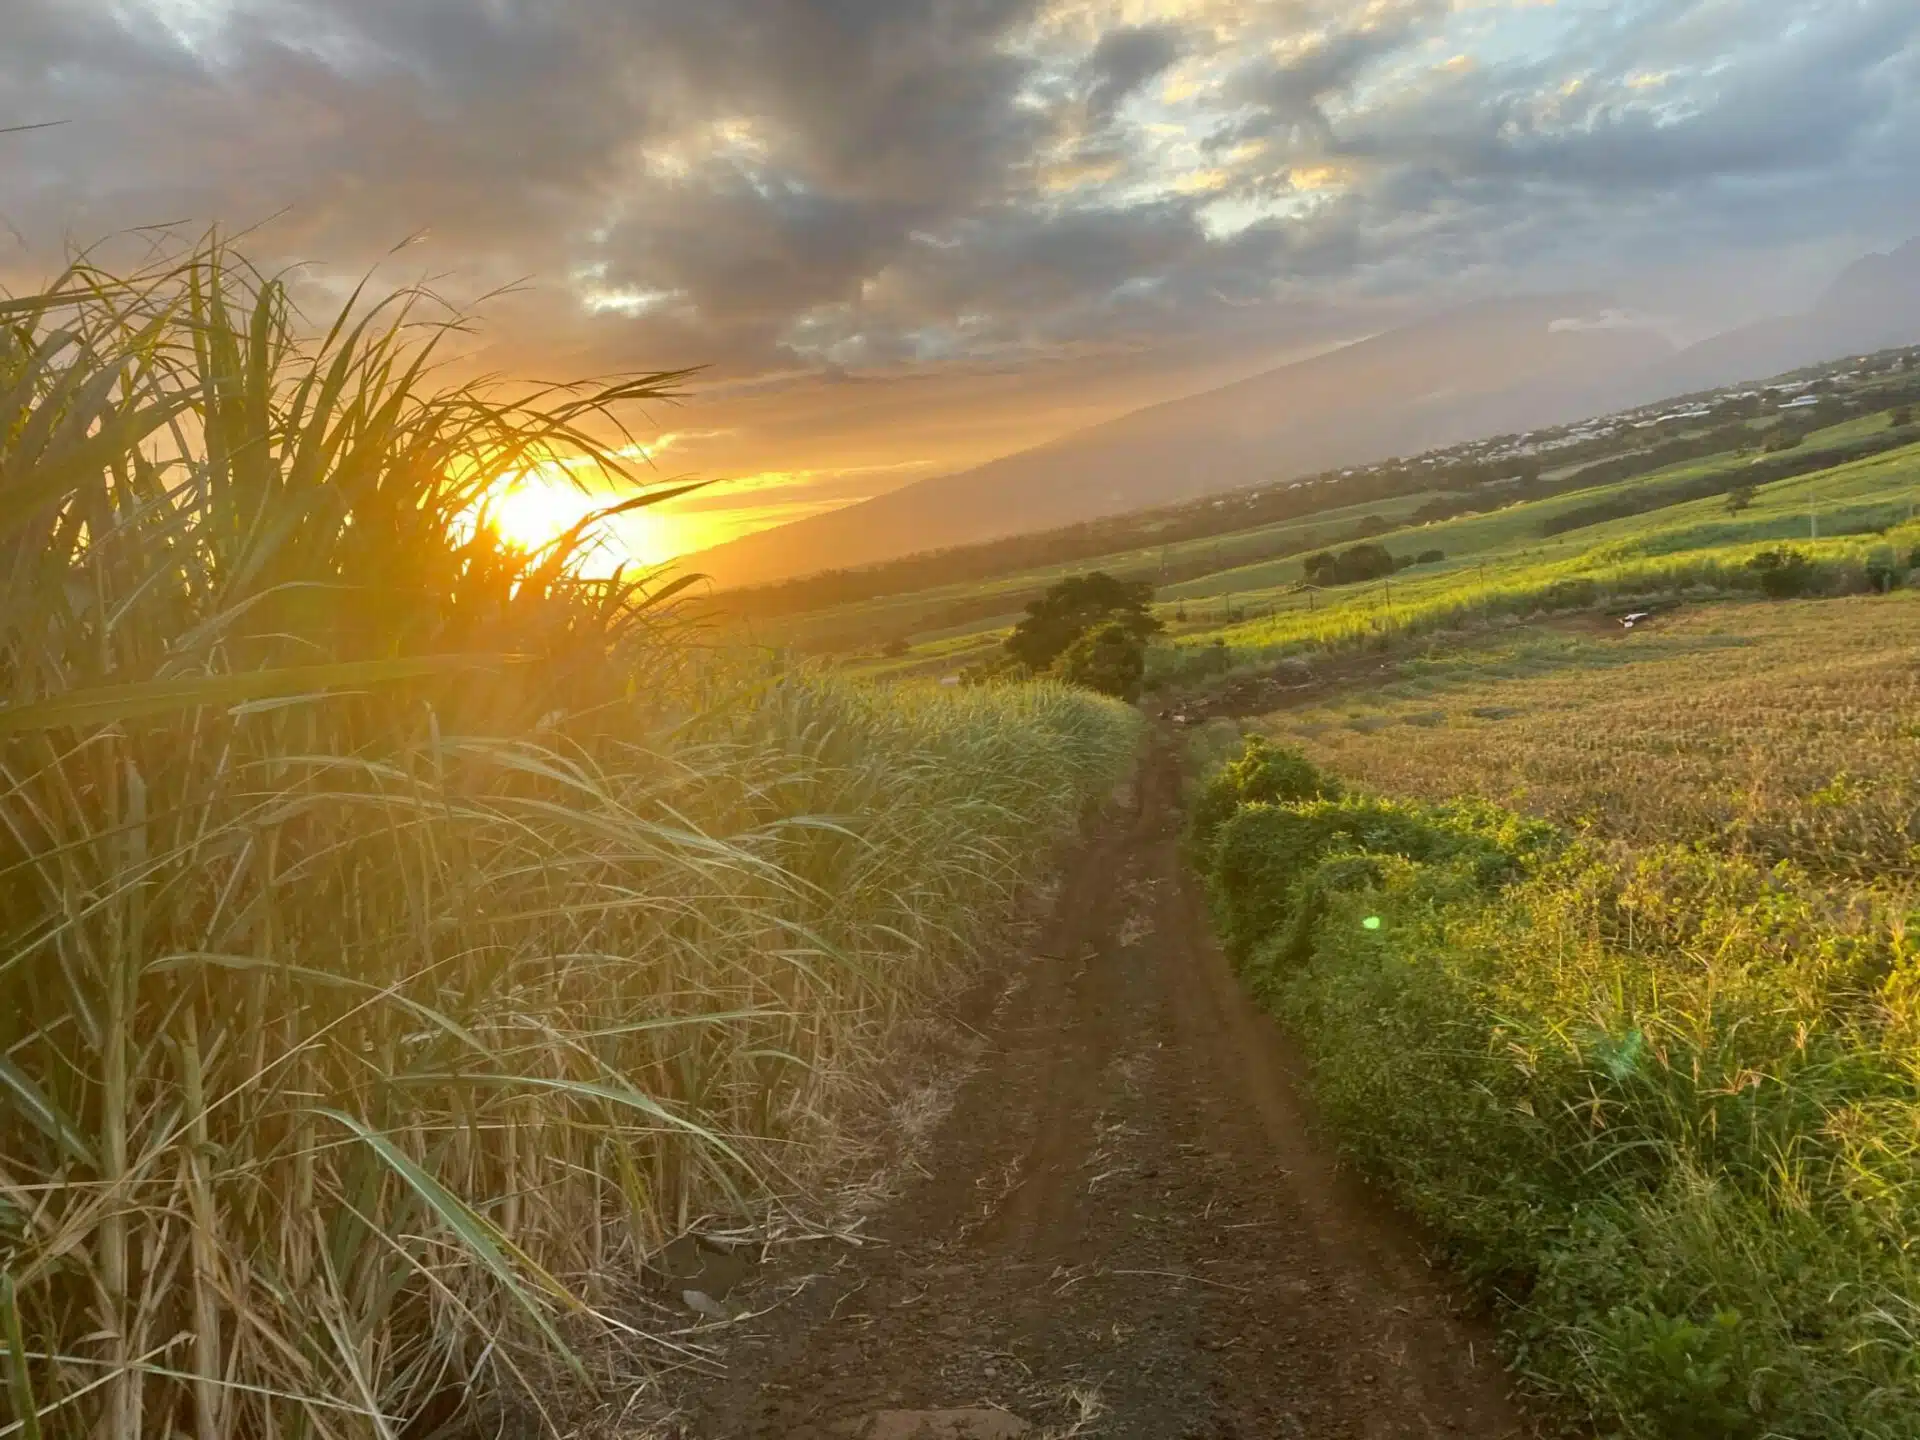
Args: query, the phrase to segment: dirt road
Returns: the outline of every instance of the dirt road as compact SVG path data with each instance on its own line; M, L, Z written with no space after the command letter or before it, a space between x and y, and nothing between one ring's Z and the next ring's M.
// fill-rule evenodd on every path
M1405 1229L1355 1182L1335 1172L1325 1145L1309 1133L1282 1037L1244 998L1212 943L1178 857L1178 776L1170 740L1153 746L1128 797L1114 806L1074 857L1034 954L998 974L982 1026L989 1049L938 1133L920 1178L870 1226L880 1240L825 1271L789 1302L736 1328L727 1379L702 1385L683 1430L697 1440L1079 1434L1159 1440L1262 1440L1266 1437L1518 1436L1530 1433L1480 1326L1457 1317Z

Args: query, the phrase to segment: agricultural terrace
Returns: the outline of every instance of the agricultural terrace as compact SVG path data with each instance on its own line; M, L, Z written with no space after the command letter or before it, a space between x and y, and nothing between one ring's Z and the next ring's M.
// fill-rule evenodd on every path
M1282 652L1286 647L1352 644L1541 610L1697 598L1758 588L1747 562L1762 549L1792 547L1816 563L1830 589L1866 588L1871 568L1905 573L1920 539L1920 445L1910 445L1755 487L1751 505L1734 512L1719 493L1562 531L1555 524L1570 511L1642 494L1653 496L1697 476L1676 472L1383 535L1376 541L1397 554L1440 550L1446 559L1399 572L1385 582L1303 593L1298 562L1256 567L1174 588L1160 598L1184 604L1190 617L1183 642L1220 640L1238 652Z
M1541 611L1752 593L1759 582L1746 563L1759 551L1786 546L1807 555L1824 590L1862 589L1896 568L1904 573L1920 540L1920 433L1890 423L1895 411L1875 411L1811 432L1789 450L1718 453L1532 499L1514 499L1500 490L1418 492L1159 547L1115 552L1080 564L1040 567L989 580L881 597L743 625L740 631L757 644L836 653L847 667L871 676L936 677L990 664L1025 604L1065 575L1095 570L1154 583L1166 640L1150 658L1149 685L1263 662L1297 650L1387 643L1391 638ZM1318 550L1336 551L1363 540L1389 551L1404 567L1380 581L1314 588L1305 563Z

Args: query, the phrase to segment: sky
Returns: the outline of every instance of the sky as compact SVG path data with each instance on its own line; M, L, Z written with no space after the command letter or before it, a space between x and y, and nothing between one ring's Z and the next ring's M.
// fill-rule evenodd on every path
M658 476L718 482L627 532L634 553L654 559L1014 451L1143 404L1195 392L1445 306L1518 290L1602 290L1684 338L1804 304L1846 260L1920 232L1920 5L1916 0L0 0L0 126L48 126L0 136L0 283L18 289L56 269L67 250L151 226L239 231L257 264L292 268L304 306L320 314L369 272L388 285L426 280L457 303L481 303L488 367L530 379L702 366L683 400L635 419ZM514 523L536 530L574 503L540 495Z

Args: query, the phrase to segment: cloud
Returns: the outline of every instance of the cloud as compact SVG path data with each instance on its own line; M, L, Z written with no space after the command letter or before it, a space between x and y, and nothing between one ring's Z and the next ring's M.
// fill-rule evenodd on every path
M1337 144L1326 106L1347 100L1368 68L1408 46L1419 24L1439 7L1425 4L1405 6L1378 15L1368 14L1365 23L1328 32L1310 32L1284 48L1277 58L1252 61L1236 69L1227 87L1229 100L1245 112L1246 119L1226 125L1212 137L1215 147L1256 137L1282 136L1309 153L1333 149Z
M778 407L779 427L716 421L744 472L834 469L738 447L791 445L810 405L850 416L872 400L831 377L962 375L1110 361L1146 347L1237 343L1325 324L1531 286L1582 287L1824 244L1855 252L1920 229L1920 7L1907 0L1561 0L1555 5L1421 0L56 0L9 0L0 64L0 126L62 120L58 128L0 137L1 276L19 284L58 260L62 243L156 222L267 224L250 243L266 263L312 262L301 274L324 297L371 266L393 279L427 274L458 297L531 276L538 288L501 305L500 363L533 367L709 364L712 392L736 407ZM897 452L862 459L881 466L943 458Z
M1122 105L1145 85L1165 73L1177 61L1184 46L1184 33L1177 25L1163 24L1139 26L1121 25L1104 33L1089 53L1083 67L1090 84L1085 105L1092 125L1103 126L1112 122Z

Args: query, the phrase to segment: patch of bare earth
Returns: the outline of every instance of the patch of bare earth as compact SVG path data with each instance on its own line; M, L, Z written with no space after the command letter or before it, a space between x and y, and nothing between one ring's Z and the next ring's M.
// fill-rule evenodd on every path
M862 1244L796 1246L728 1300L751 1317L714 1327L726 1373L688 1379L671 1433L693 1440L968 1440L1077 1435L1177 1440L1284 1437L1518 1436L1531 1433L1479 1324L1461 1316L1402 1225L1333 1165L1306 1123L1284 1039L1246 999L1212 943L1178 857L1178 771L1170 742L1148 755L1133 793L1098 823L1073 859L1036 946L983 983L968 1012L985 1050L924 1152L918 1175L872 1215Z

